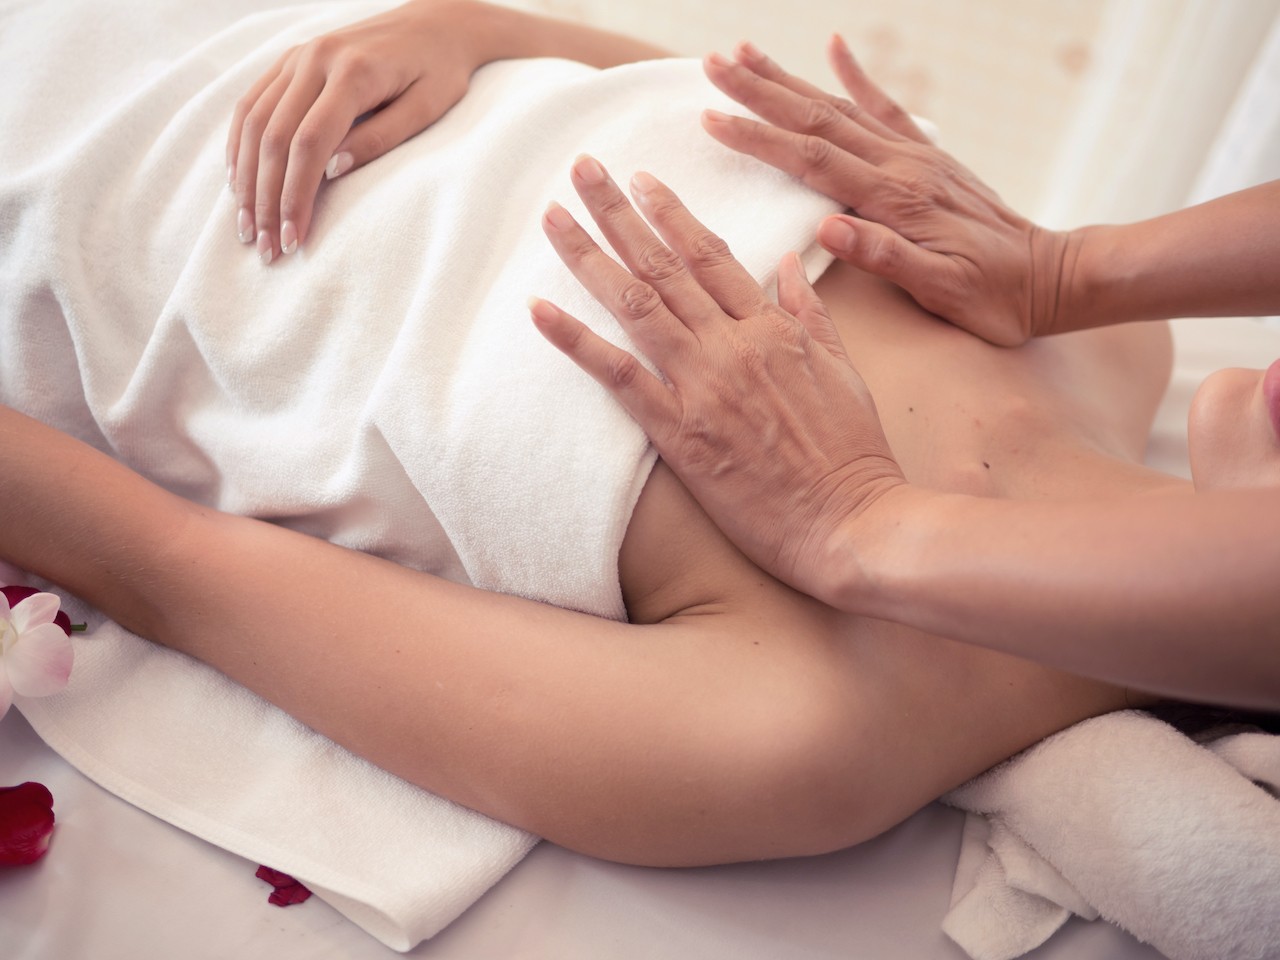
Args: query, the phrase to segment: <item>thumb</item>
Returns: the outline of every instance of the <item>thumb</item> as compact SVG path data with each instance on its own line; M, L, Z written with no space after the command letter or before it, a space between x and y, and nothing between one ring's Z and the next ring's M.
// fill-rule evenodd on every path
M778 273L778 305L800 321L813 339L824 347L834 358L852 366L840 336L825 304L809 282L800 255L791 252L781 262Z
M914 297L921 293L927 296L936 284L936 274L953 266L947 257L921 248L884 225L843 215L827 217L819 226L817 237L824 247L840 259L901 286Z
M355 125L334 151L325 169L326 178L331 180L373 161L432 124L453 102L440 107L433 103L427 87L420 83L416 83L386 106L368 115L368 119Z

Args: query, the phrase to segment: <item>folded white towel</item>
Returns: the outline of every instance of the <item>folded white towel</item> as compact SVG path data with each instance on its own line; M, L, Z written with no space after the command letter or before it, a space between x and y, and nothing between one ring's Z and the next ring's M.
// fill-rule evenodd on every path
M1124 711L1083 722L1048 739L946 796L945 801L969 811L950 909L942 929L976 960L1011 960L1042 944L1073 914L1090 920L1102 915L1174 960L1275 960L1280 951L1280 737L1253 732L1227 736L1204 748L1148 714Z
M388 5L325 3L252 14L260 2L155 4L153 9L70 0L5 6L0 34L0 226L0 400L89 441L180 494L233 512L260 516L441 575L610 617L624 616L615 563L626 523L654 457L641 431L605 393L535 333L524 304L532 293L552 298L616 342L628 343L617 324L580 289L543 238L538 219L554 197L586 221L567 178L575 154L591 151L621 178L647 168L671 184L765 285L784 252L809 248L816 222L837 205L705 136L697 121L702 108L735 109L690 61L662 61L601 72L565 61L498 62L477 73L467 98L430 130L383 158L324 187L308 246L266 269L236 240L234 200L224 188L223 144L234 99L288 46ZM91 623L65 694L18 704L40 736L87 775L147 811L242 855L293 874L388 945L404 950L441 929L522 857L535 839L413 788L347 753L206 667L146 643L83 608L73 615ZM826 255L807 250L816 273Z

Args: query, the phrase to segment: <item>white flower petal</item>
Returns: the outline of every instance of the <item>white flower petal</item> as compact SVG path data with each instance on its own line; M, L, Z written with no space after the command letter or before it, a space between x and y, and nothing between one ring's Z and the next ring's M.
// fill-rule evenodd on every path
M7 597L0 591L0 620L11 620L11 612Z
M0 718L3 718L12 702L12 688L9 682L2 665L0 665Z
M52 622L60 606L60 599L51 593L37 593L19 602L12 610L11 621L20 633L25 634L29 629Z
M50 623L45 623L23 632L18 640L5 654L4 667L14 691L22 696L39 697L57 692L66 686L73 663L74 651L70 640L60 627Z

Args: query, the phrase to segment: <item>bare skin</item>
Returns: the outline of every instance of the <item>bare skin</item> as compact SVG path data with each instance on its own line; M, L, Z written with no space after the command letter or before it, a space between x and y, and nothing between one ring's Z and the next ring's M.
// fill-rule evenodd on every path
M180 500L87 448L7 411L3 424L5 558L65 585L142 635L204 660L352 750L428 789L591 855L642 864L687 865L824 852L864 841L980 771L1069 723L1132 703L1123 690L894 625L839 613L778 583L748 562L715 528L665 466L657 466L640 498L620 556L620 574L632 624L619 624L463 587L257 521L221 514ZM897 289L839 264L818 285L881 401L887 432L908 474L927 482L1023 498L1156 491L1178 483L1134 465L1167 372L1168 339L1161 326L1088 332L1012 352L984 344L924 314ZM985 371L980 390L954 364L957 349ZM1121 374L1117 350L1144 356L1142 377Z

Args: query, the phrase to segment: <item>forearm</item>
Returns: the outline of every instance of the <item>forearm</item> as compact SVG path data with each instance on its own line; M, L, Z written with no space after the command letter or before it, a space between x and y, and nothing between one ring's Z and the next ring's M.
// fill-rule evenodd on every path
M1063 263L1060 306L1052 333L1122 322L1188 316L1233 316L1270 315L1280 310L1280 183L1275 181L1151 220L1125 226L1089 226L1071 232Z
M828 797L805 788L808 761L794 743L827 742L810 733L826 716L812 707L815 668L795 669L797 637L768 646L769 659L748 638L774 639L775 626L755 613L695 615L641 628L456 584L277 526L200 507L168 493L109 457L30 418L0 406L0 557L63 586L134 632L207 663L367 760L434 792L593 855L642 863L691 864L815 852L826 842ZM849 801L834 833L859 829ZM848 791L857 797L861 780L848 778Z
M939 494L907 487L894 492L895 503L847 544L831 598L837 605L1097 678L1164 694L1275 709L1280 702L1280 496L1271 491L1137 497L1093 503L1021 502Z
M670 56L669 52L630 37L563 20L487 3L466 3L466 15L477 43L477 59L480 64L502 59L549 57L569 59L602 68L638 61Z

